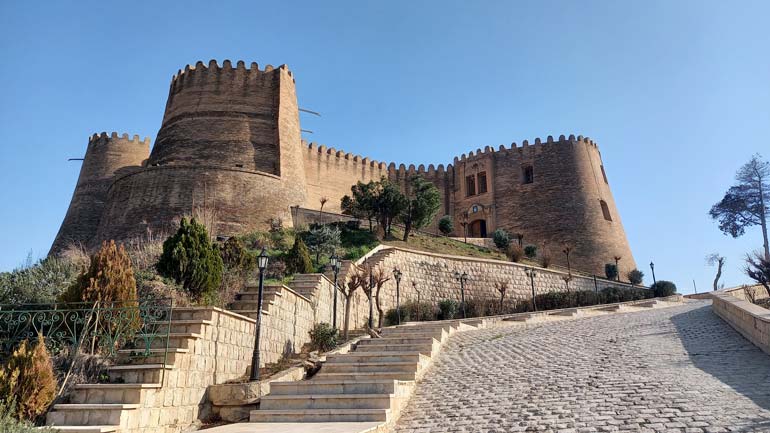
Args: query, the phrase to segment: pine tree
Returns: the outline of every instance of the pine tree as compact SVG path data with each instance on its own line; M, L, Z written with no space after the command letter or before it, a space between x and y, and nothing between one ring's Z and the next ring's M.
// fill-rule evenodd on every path
M24 340L21 344L11 355L0 371L0 396L7 400L15 401L16 416L20 419L33 420L45 412L56 396L56 381L50 356L44 342L43 336L39 334L37 343L33 348L28 340Z
M311 258L307 247L300 237L296 237L293 245L287 255L286 262L286 269L288 274L305 273L312 273L314 270Z
M113 240L103 243L101 248L91 257L89 268L79 276L77 280L61 297L64 302L84 302L99 303L104 306L113 306L118 307L127 305L128 300L133 304L137 299L136 281L134 276L132 264L129 256L122 244L118 246Z

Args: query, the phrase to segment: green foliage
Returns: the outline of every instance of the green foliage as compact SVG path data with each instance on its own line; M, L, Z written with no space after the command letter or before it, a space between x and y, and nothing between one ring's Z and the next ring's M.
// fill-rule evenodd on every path
M653 292L655 297L664 297L674 295L676 292L676 286L673 282L665 280L660 280L649 287Z
M353 247L348 249L342 259L349 260L356 260L362 257L368 253L372 249L367 246L359 246Z
M308 249L300 237L296 237L293 246L286 255L285 261L286 265L286 272L289 274L297 274L312 273L314 270Z
M768 208L770 204L770 162L762 160L761 156L756 154L736 172L737 184L729 188L722 200L711 208L709 214L713 220L718 220L720 230L724 233L736 238L743 235L747 227L760 225L764 227L767 226ZM763 230L764 259L770 260L770 248L767 233Z
M404 206L399 218L405 226L403 242L408 242L408 238L409 234L412 229L418 230L426 226L431 222L438 212L441 206L441 198L437 187L432 183L426 180L421 175L416 175L411 177L407 195L405 197Z
M443 299L438 304L439 312L437 318L439 320L449 320L455 318L459 310L460 305L457 301L450 299Z
M450 215L445 215L438 221L438 228L440 232L446 236L448 236L454 229L453 225L453 221Z
M537 246L533 245L526 245L524 248L524 254L527 258L532 259L536 258L537 254Z
M45 412L56 396L56 389L57 385L52 362L42 335L39 335L37 343L33 346L28 340L24 340L20 345L10 356L0 370L0 395L5 399L15 402L14 416L18 419L32 421Z
M103 243L100 249L91 258L88 270L83 272L67 291L61 295L61 300L65 302L98 302L111 304L118 307L129 301L137 301L137 289L131 259L121 243L119 247L113 240Z
M345 195L341 200L341 208L343 214L354 216L354 217L368 220L370 232L372 228L372 221L377 215L376 196L376 192L378 188L378 183L373 181L367 183L359 182L351 187L351 196Z
M303 234L304 241L310 250L316 257L316 264L320 264L320 259L321 255L331 255L341 243L341 230L334 225L315 225L311 226L310 230Z
M398 185L383 178L379 183L379 187L375 199L376 213L380 226L384 231L386 237L390 237L392 232L392 224L397 217L402 214L407 206L408 202L407 198L402 194Z
M242 241L233 236L227 239L219 248L223 263L227 268L239 270L243 272L250 272L256 270L257 264L256 255L246 249Z
M313 350L318 350L321 352L326 352L333 349L337 346L339 337L339 331L328 323L322 322L314 325L313 329L309 332L311 340L311 346Z
M633 269L627 273L627 277L630 283L633 284L637 285L642 283L643 281L644 273L641 271L637 269Z
M163 251L157 265L158 272L162 275L174 279L184 287L195 300L207 299L215 295L222 279L223 261L216 247L211 243L205 227L193 218L188 222L187 218L182 218L179 230L165 241L163 245Z
M52 256L33 264L30 257L24 266L9 272L0 272L0 304L12 303L16 304L25 303L51 303L74 282L81 270L79 266L68 260Z
M493 240L496 247L504 252L510 246L511 240L510 234L502 228L495 230L493 236Z
M15 417L16 411L16 404L11 400L4 400L0 399L0 432L7 433L56 433L56 431L48 427L36 427L32 422L25 420L20 420Z
M616 280L618 276L618 270L617 266L613 263L608 263L606 264L605 265L605 274L607 278L608 279L612 280Z

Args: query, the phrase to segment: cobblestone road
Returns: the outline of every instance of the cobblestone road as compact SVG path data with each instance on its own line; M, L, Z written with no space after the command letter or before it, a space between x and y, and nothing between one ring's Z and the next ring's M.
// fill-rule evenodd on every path
M737 431L770 432L770 357L742 338L711 311L710 301L698 301L686 305L639 312L616 314L566 321L463 332L452 337L418 386L414 396L396 426L396 432L509 432L532 431L581 432L625 431L660 432L714 432Z

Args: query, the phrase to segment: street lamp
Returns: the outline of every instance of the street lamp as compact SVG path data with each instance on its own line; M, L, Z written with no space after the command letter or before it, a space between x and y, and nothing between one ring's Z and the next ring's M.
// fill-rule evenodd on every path
M468 274L464 271L461 275L459 272L455 272L454 275L455 279L460 282L461 290L461 301L463 317L465 320L466 316L466 311L464 293L464 285L468 278Z
M419 322L420 320L420 292L417 288L417 283L413 280L412 283L413 288L417 294L416 318L416 321Z
M264 247L257 258L257 262L259 271L258 302L257 318L254 348L253 350L251 376L250 381L259 381L260 349L259 351L262 314L263 291L264 281L264 271L268 265L269 257L266 252Z
M654 269L654 264L651 260L650 265L650 267L652 272L653 282L654 280L654 285L656 285L656 279Z
M340 259L334 252L330 258L330 262L334 275L334 288L333 303L332 324L333 328L337 329L337 298L338 284L337 286L338 273L340 269Z
M525 270L525 272L530 278L531 283L532 299L532 303L533 311L537 311L536 301L535 300L536 298L534 282L534 277L536 276L536 272L533 268L529 268Z
M400 284L402 273L398 268L395 268L393 272L394 278L396 282L396 307L397 315L398 319L397 320L399 326L401 324L400 313Z

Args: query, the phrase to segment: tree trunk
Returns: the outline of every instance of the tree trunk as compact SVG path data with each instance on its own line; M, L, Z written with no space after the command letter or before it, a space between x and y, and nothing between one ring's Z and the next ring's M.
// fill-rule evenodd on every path
M713 289L714 291L718 290L718 282L721 276L722 271L722 267L724 262L721 258L719 261L718 259L718 268L716 276L713 283Z
M383 315L384 317L383 310L380 304L380 287L378 287L376 293L375 303L377 311L378 311L378 329L381 329L383 326Z
M351 305L350 298L353 296L345 294L345 314L343 332L343 341L347 341L348 337L349 326L350 310Z
M406 221L404 225L404 235L403 240L405 243L408 242L408 238L411 230L412 225L411 221Z

